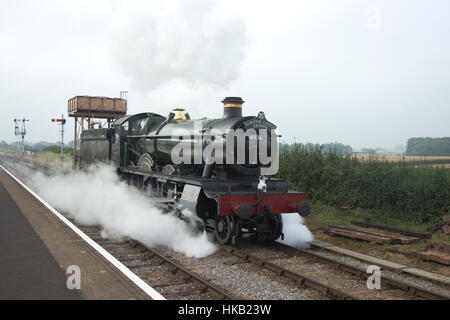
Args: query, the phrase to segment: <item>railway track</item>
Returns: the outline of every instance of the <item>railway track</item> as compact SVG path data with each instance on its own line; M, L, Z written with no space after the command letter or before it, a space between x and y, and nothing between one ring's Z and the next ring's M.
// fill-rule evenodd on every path
M220 246L222 250L258 267L272 271L275 276L290 279L298 285L310 288L318 291L325 297L336 299L358 299L369 300L373 299L394 300L404 299L413 300L427 299L434 300L449 300L450 296L416 286L400 280L395 279L386 275L381 274L381 289L368 289L366 283L369 276L366 269L354 266L337 259L321 255L311 250L294 248L280 243L274 243L267 245L263 248L255 248L255 244L246 243L237 248L225 245Z
M364 268L358 267L345 263L339 259L322 255L310 249L297 249L278 243L273 243L262 247L255 244L245 243L237 247L221 246L221 251L239 258L244 263L250 263L272 272L274 276L288 279L297 286L310 288L316 291L323 297L334 299L385 299L389 300L408 299L426 299L449 300L450 296L404 282L382 274L381 283L383 287L379 290L369 290L366 285L366 281L369 275ZM165 250L147 248L139 242L128 240L121 242L115 242L102 237L100 228L93 226L77 226L85 233L114 256L143 280L156 289L164 296L170 299L239 299L231 293L213 284L209 280L194 272L168 256ZM36 169L48 174L55 172L53 168L19 157L9 156L9 160L19 162L29 168Z
M36 169L46 174L54 174L58 172L60 168L57 168L47 165L38 162L30 159L28 159L21 157L8 154L1 153L0 156L1 157L8 160L12 161L15 163L19 162L20 163L26 167L30 169Z
M212 283L207 279L185 267L164 254L164 250L161 250L149 248L138 242L133 240L115 241L103 238L101 234L102 230L96 226L84 226L80 225L66 214L62 213L69 221L75 225L90 238L102 247L144 281L156 290L163 296L168 299L199 300L236 300L240 299L227 291ZM33 161L13 156L6 156L2 154L1 157L17 164L18 162L25 167L39 170L46 174L50 174L56 172L56 170L46 165L38 164ZM1 159L0 157L0 162L7 164Z
M236 300L240 298L217 286L201 276L183 266L164 254L164 250L160 250L149 248L138 242L133 240L128 240L120 242L116 242L106 239L101 236L101 229L95 226L78 226L82 231L106 250L138 276L156 290L167 299L202 300ZM72 219L72 223L77 224Z

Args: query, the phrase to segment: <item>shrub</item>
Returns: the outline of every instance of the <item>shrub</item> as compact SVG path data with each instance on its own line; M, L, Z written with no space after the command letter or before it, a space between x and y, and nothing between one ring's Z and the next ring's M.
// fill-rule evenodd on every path
M319 147L307 150L301 143L292 145L280 145L280 165L279 176L288 180L292 188L307 192L312 200L319 200L329 205L338 206L360 207L364 209L371 209L394 217L419 223L426 223L440 221L441 217L449 212L450 206L450 169L432 167L424 164L413 166L404 161L400 162L390 162L386 160L373 157L366 159L360 159L352 155L340 155L333 153L326 153Z

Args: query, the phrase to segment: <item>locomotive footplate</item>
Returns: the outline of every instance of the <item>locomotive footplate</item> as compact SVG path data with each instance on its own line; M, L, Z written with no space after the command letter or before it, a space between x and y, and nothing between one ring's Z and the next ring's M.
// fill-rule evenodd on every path
M262 213L277 214L297 212L302 215L302 212L299 212L302 203L306 202L307 198L306 193L298 192L292 192L288 193L265 193L262 199L258 204L258 194L254 193L248 194L219 194L218 199L218 216L238 216L244 219L256 214ZM242 212L243 204L251 204L250 208L248 208L249 216L245 217Z

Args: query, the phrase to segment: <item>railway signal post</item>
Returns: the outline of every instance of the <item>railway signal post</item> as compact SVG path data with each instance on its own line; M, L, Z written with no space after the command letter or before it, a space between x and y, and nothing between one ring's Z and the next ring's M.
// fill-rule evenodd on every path
M25 154L25 145L24 138L26 134L26 128L25 123L30 120L24 118L22 119L14 119L15 127L15 135L17 136L21 136L22 144L22 152L24 156ZM19 128L19 123L22 122L21 126Z
M66 122L66 118L65 120L63 114L62 117L58 119L51 119L52 122L55 122L61 125L61 131L60 129L61 137L61 148L60 152L61 166L63 165L64 157L64 126Z

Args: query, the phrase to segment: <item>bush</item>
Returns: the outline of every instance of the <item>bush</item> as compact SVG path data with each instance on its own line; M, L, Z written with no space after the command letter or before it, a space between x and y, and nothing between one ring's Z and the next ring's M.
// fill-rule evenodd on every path
M49 146L42 150L45 152L58 153L58 155L61 151L61 147L56 145L53 145ZM72 154L73 152L73 148L68 147L64 147L63 149L63 153L66 154Z
M450 137L444 137L442 138L410 138L407 143L406 155L411 156L450 156Z
M390 162L373 157L364 160L352 155L340 155L333 153L324 153L320 147L313 150L307 149L300 144L282 145L280 149L280 167L279 176L288 180L292 188L307 192L312 200L319 200L329 205L338 206L358 207L380 211L390 216L419 223L439 222L444 214L448 214L450 207L450 170L423 165L412 166L405 162Z

